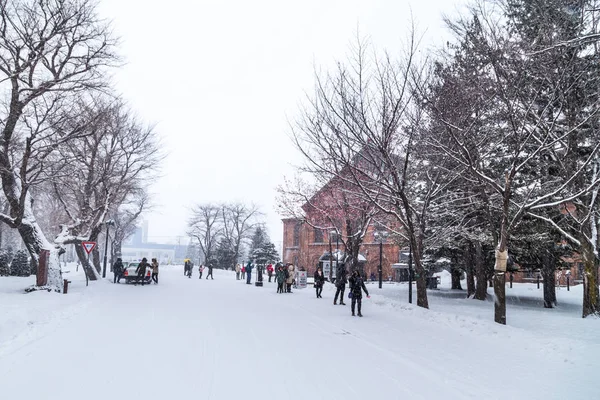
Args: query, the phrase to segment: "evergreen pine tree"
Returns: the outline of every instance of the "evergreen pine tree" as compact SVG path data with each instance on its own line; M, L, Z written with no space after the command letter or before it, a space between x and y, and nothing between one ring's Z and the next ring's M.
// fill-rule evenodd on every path
M257 265L264 265L277 262L279 260L279 256L274 244L267 239L262 245L254 250L252 254L252 258Z
M222 269L227 269L236 264L235 256L235 252L232 245L230 241L223 237L219 242L215 253L215 257L214 264L217 268Z
M250 258L253 258L253 255L256 250L262 247L265 243L269 241L268 235L262 226L258 226L255 230L251 240L250 248L248 253Z

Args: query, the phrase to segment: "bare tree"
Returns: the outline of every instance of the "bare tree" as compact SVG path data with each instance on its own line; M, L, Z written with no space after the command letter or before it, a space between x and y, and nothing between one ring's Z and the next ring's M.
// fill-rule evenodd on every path
M224 230L221 217L221 207L214 204L201 204L195 206L192 210L192 214L188 223L188 235L196 239L200 248L205 263L211 262L219 239L222 235Z
M149 203L148 195L141 189L138 193L132 193L132 198L128 199L128 203L122 204L119 205L116 211L110 213L110 218L114 223L113 238L111 248L111 260L122 257L122 242L135 233L137 226L137 221L142 212L149 210L148 202Z
M134 118L121 101L98 101L96 106L80 116L84 120L95 120L84 128L86 135L73 141L73 145L61 151L59 160L51 166L54 194L62 204L69 221L62 224L60 233L54 241L60 244L74 244L79 259L90 280L96 280L100 271L100 259L98 249L93 249L93 267L88 264L87 257L81 244L82 241L97 241L110 211L116 209L134 195L140 192L148 180L153 177L161 157L155 131L150 127L145 127Z
M239 261L242 251L244 243L249 241L256 227L261 224L260 218L264 215L260 211L259 207L253 204L248 205L241 203L221 204L221 213L222 233L224 237L231 245L233 252L233 257L234 263ZM231 268L235 268L235 265L231 265Z
M115 64L114 39L107 24L97 16L94 2L86 0L42 0L0 0L0 88L3 96L0 100L4 106L0 112L0 176L4 193L10 208L9 213L0 213L0 220L18 230L32 258L37 262L41 249L50 251L48 286L59 291L62 284L58 259L59 249L47 239L34 218L30 188L35 177L43 168L44 159L78 134L78 130L61 132L48 130L49 118L62 109L72 106L72 98L83 91L95 90L105 86L104 67Z
M358 40L347 63L339 63L335 73L316 77L316 89L293 133L293 139L314 175L325 175L344 183L345 190L362 199L363 204L376 208L379 213L387 215L388 228L400 239L410 242L417 275L417 305L428 308L426 285L427 272L422 260L430 212L435 200L444 194L448 179L448 170L440 163L434 164L419 155L422 149L419 145L426 121L414 95L414 86L424 79L423 71L416 61L418 39L412 30L406 51L397 61L386 55L379 57L368 53L369 47Z

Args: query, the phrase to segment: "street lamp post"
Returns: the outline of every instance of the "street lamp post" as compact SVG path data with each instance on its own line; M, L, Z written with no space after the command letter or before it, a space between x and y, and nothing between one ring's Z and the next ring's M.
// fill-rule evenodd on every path
M331 239L331 235L333 231L331 231L328 236L329 238L329 251L330 249L329 256L329 282L332 282L332 275L333 265L332 261L333 259L332 246Z
M115 224L112 220L108 220L105 222L106 226L105 249L104 254L102 277L102 278L106 278L107 260L108 243L109 239L109 227Z
M339 256L339 235L336 229L335 233L336 231L336 273L337 271Z
M412 243L409 243L409 256L408 260L409 270L409 303L413 304L412 303L412 282L413 278L412 261Z
M379 285L379 289L382 289L382 281L383 279L382 274L382 270L383 244L385 241L388 235L388 233L384 231L376 231L374 234L375 239L379 242L380 246L379 259L378 273Z

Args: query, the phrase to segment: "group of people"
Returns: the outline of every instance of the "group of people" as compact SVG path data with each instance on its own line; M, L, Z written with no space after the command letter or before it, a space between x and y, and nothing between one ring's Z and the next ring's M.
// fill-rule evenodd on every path
M363 279L358 270L354 270L348 279L345 263L337 265L335 285L336 289L333 304L337 305L339 296L339 305L345 305L344 298L346 284L349 284L349 296L351 300L351 309L352 315L362 317L362 291L369 297L370 296ZM293 264L284 265L279 263L274 267L270 263L266 269L270 283L273 277L277 285L277 293L292 293L291 289L295 279L295 268ZM140 283L144 286L147 268L151 269L151 280L158 285L159 264L156 258L152 258L152 263L148 263L146 258L143 258L136 268L136 277L135 284ZM250 260L245 267L237 263L235 270L237 280L247 278L247 284L251 284L251 276L254 266ZM322 267L318 267L314 275L314 285L317 298L322 298L322 293L325 282L325 278ZM123 277L125 269L121 258L117 258L113 266L114 283L119 283ZM193 262L187 258L184 262L184 275L191 278L193 269ZM207 278L213 279L213 266L209 262ZM200 280L206 267L199 265L199 278Z
M240 275L242 280L246 279L246 284L251 284L251 281L252 271L254 267L251 260L245 265L245 266L241 264L238 263L235 268L236 276L236 280L240 280Z
M152 262L150 263L147 262L147 258L143 257L141 261L136 268L136 278L134 282L135 284L139 283L143 286L145 282L146 274L148 268L152 269L151 270L151 280L158 285L159 264L156 258L152 258ZM120 281L124 276L125 268L123 262L121 258L117 258L116 262L114 263L112 268L114 277L113 283L120 283Z
M290 264L286 266L280 263L276 264L275 281L277 284L277 293L292 293L291 289L294 282L295 276L295 268L293 264ZM271 280L271 276L269 276L269 283Z
M193 271L194 264L193 263L190 259L185 259L184 262L184 276L186 276L191 279ZM210 277L211 280L214 280L213 273L213 267L212 263L208 263L208 272L206 276L206 280ZM198 267L199 275L199 279L202 279L203 272L205 271L206 267L202 264Z
M370 296L363 279L358 270L354 270L349 279L347 276L347 271L344 263L337 265L335 286L336 288L336 292L334 298L333 304L338 305L338 295L339 297L339 305L347 305L344 302L344 295L347 282L350 286L349 295L351 299L351 308L352 316L358 315L359 317L363 316L361 311L362 305L362 292L364 291L368 299ZM322 292L325 281L325 277L323 273L322 267L318 267L314 276L314 285L317 298L322 298ZM356 308L358 312L355 314Z

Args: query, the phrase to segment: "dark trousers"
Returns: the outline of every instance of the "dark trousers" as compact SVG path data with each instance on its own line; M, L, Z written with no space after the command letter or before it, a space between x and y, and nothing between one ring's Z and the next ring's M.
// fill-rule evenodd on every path
M143 286L145 282L145 271L143 272L138 273L137 278L139 283Z
M340 295L340 304L344 304L344 295L346 284L341 284L343 285L337 286L336 294L335 292L334 303L338 302L337 301L338 295Z
M202 271L199 271L199 279L202 279Z
M287 291L287 293L291 293L292 284L290 283L286 283Z
M247 284L251 284L251 272L247 272L246 274L247 280Z
M278 282L277 291L277 293L284 293L284 282Z
M239 280L240 278L240 273L238 272L236 272L236 280Z
M268 277L268 282L271 282L272 276L272 274L269 274Z
M362 296L354 296L353 294L351 305L351 309L353 316L355 312L355 305L358 305L358 315L361 315L361 310Z
M317 298L323 297L321 295L323 288L322 286L316 286L316 294Z
M120 281L120 273L118 273L114 272L114 282L112 283L116 283Z
M215 279L213 278L213 274L212 270L209 270L208 275L207 273L206 279L210 278L209 277L209 275L211 279Z
M158 283L158 273L152 273L152 279L157 285Z

